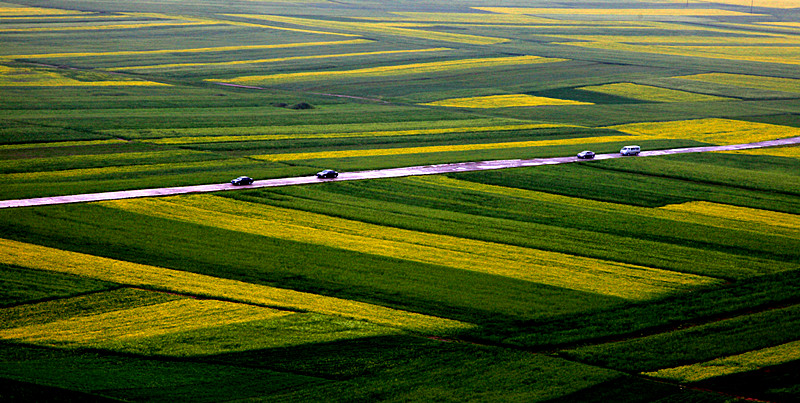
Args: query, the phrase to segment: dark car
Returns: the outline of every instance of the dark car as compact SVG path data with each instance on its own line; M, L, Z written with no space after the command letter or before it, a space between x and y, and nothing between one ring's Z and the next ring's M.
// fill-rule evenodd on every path
M324 170L317 173L316 176L319 178L334 178L338 177L339 173L333 170Z
M253 179L247 176L241 176L231 180L231 184L238 186L241 185L249 185L253 183L254 181Z
M593 151L585 150L587 151L583 151L577 154L577 158L582 159L592 159L595 157L595 153Z

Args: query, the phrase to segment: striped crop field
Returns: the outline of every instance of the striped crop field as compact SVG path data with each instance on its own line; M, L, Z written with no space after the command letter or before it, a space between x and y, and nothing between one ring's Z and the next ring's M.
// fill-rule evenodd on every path
M127 143L127 140L117 139L111 139L107 140L96 140L74 141L49 142L43 143L8 144L0 144L0 151L44 148L63 147L71 147L88 146L99 145L120 144Z
M524 94L510 94L508 95L501 95L447 99L426 103L422 105L451 107L470 108L495 108L514 107L537 106L568 105L591 105L592 103L535 96Z
M108 80L100 78L112 78L109 76L99 76L95 75L93 80L84 81L69 77L58 71L35 68L13 67L4 66L0 65L0 86L5 87L27 87L31 86L42 87L67 87L88 86L92 87L113 86L169 86L169 84L160 83L149 81L132 79L122 80Z
M316 159L363 157L435 153L483 150L492 150L518 148L539 147L559 145L589 144L607 143L611 142L650 139L657 137L641 135L634 138L630 136L607 136L567 139L508 142L455 145L393 148L334 151L329 151L298 153L289 153L258 155L250 156L252 158L270 161L286 161Z
M725 45L729 46L736 45L742 46L763 45L797 45L798 39L792 36L776 35L752 36L754 37L740 36L725 36L736 31L729 30L708 30L711 32L718 32L719 35L688 36L676 35L672 36L658 35L628 35L624 36L618 35L578 35L564 34L554 35L550 34L542 36L557 38L562 38L588 42L615 43L643 45L647 44L652 45L668 45L672 46L681 45ZM653 26L654 29L658 26Z
M351 39L353 40L308 42L256 45L223 46L179 49L167 49L132 51L81 52L73 53L56 53L34 54L6 55L0 57L11 59L36 59L88 57L109 56L129 56L152 55L194 53L229 52L248 50L286 49L291 48L323 46L333 46L370 43L372 41L365 39Z
M262 59L253 59L218 62L196 63L179 63L139 66L117 67L113 70L133 70L150 69L205 66L225 66L249 64L257 64L304 60L325 59L331 59L347 57L358 57L397 54L414 53L441 52L451 50L450 48L431 48L427 49L394 50L367 52L361 52L337 54L299 56Z
M759 15L749 13L727 10L708 8L683 8L663 9L659 8L655 9L637 8L626 9L622 8L536 8L514 7L471 7L478 10L503 14L546 15L620 15L643 16L748 16Z
M376 131L362 132L355 132L292 134L243 135L233 136L217 135L213 136L177 137L141 140L145 142L160 144L190 144L224 142L253 141L269 141L293 139L313 139L334 138L369 137L409 136L454 133L468 133L495 132L562 127L573 127L566 125L540 123L542 124L524 124L478 127L466 127L423 129ZM213 131L220 132L217 128ZM258 131L254 127L252 131Z
M74 155L39 158L32 158L21 160L0 160L0 172L9 173L24 173L38 171L45 171L67 167L66 169L79 167L92 168L111 166L166 163L170 162L175 163L182 161L213 160L219 158L212 154L189 150L167 150L165 151L131 152L127 153L101 154Z
M791 147L775 147L759 149L732 151L727 153L738 154L763 155L800 159L800 147L796 146Z
M454 13L411 12L395 12L391 14L397 17L378 17L369 19L377 19L383 21L410 21L440 23L444 22L451 23L468 23L472 24L476 23L485 24L546 24L553 23L552 19L534 17L525 15L503 14Z
M800 360L800 341L795 341L776 346L727 357L720 358L709 361L644 373L643 375L687 383L696 382L715 377L752 371L793 361Z
M596 86L579 87L578 89L612 95L641 100L655 102L696 102L719 101L732 101L736 99L695 93L645 85L630 83L616 83Z
M342 30L362 33L366 32L403 37L425 39L475 45L491 45L506 42L509 39L443 32L402 28L380 23L334 21L317 19L290 17L274 15L228 14L228 16L253 19L304 26Z
M702 0L701 3L707 3L724 4L742 6L748 7L754 4L758 4L759 7L782 8L798 8L797 0L759 0L758 3L755 3L751 0L715 0L711 1L707 0Z
M222 19L205 18L181 16L174 16L158 13L124 13L127 15L134 17L156 18L163 19L180 19L197 23L211 25L220 24L241 27L260 28L264 28L272 30L281 31L297 32L324 35L356 37L362 35L353 34L332 32L302 29L279 26L260 24Z
M717 283L717 279L632 265L513 246L399 229L353 221L300 211L230 200L216 196L203 195L163 199L104 201L103 205L141 214L222 228L229 230L367 253L507 277L565 288L636 300L647 299L674 292ZM247 213L248 221L242 221L240 216Z
M660 138L687 139L722 145L747 143L800 136L800 128L762 123L716 118L661 122L636 123L614 126L608 128L635 135L642 135Z
M475 128L527 124L515 119L497 118L477 118L475 119L452 119L433 121L414 121L359 123L354 124L342 123L334 123L322 125L312 124L256 126L240 126L207 128L203 127L177 128L162 129L150 128L142 130L132 129L120 129L104 130L103 133L110 136L137 139L156 139L170 137L208 137L217 135L224 136L273 135L323 136L329 133L354 133L354 135L367 132L384 132L414 130L461 129L470 130Z
M544 63L549 63L565 61L567 59L548 58L533 56L511 56L509 57L500 57L465 59L438 62L418 63L338 71L322 71L290 73L256 76L246 76L223 80L207 79L206 81L240 84L257 85L266 85L328 79L336 79L356 77L383 77L401 75L444 72L449 71L504 66L526 65Z
M86 25L66 26L61 25L48 27L5 28L0 28L0 33L9 32L7 33L20 32L46 32L69 31L84 31L107 30L117 30L132 29L151 28L174 27L179 27L205 25L210 25L204 22L154 22L150 23L109 24Z
M421 332L434 331L456 331L472 326L462 322L392 309L360 302L277 288L128 262L4 239L0 239L0 263L40 270L51 271L81 276L133 286L155 289L273 307L284 310L306 311L366 321L380 325Z
M724 73L706 73L684 76L679 76L675 78L706 82L718 84L738 86L742 87L768 90L800 93L800 80L787 78L748 75Z

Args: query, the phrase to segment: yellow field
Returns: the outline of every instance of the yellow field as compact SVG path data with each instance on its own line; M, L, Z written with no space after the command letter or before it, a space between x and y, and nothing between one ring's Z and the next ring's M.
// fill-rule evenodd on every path
M166 14L154 13L126 13L124 14L136 17L142 17L168 19L177 19L196 22L206 24L222 24L226 25L247 27L262 28L277 30L297 32L325 35L342 36L356 37L361 35L332 32L328 32L312 30L292 28L244 22L219 19L204 18L185 16L171 16Z
M352 70L290 73L259 76L247 76L224 80L209 79L205 81L240 84L265 85L313 80L330 78L369 77L375 77L427 73L498 66L521 65L565 61L565 59L557 59L532 56L513 56L508 57L465 59L437 62L421 63L365 68Z
M727 153L738 153L754 155L764 155L780 157L795 158L800 158L800 146L792 146L788 147L772 147L760 149L745 150L735 151L730 151Z
M747 222L753 225L766 226L774 226L783 227L796 230L800 230L800 215L791 214L736 206L700 201L695 201L679 204L667 205L660 208L666 210L687 212L696 215L707 217L716 217ZM794 237L800 238L800 233Z
M800 136L800 128L727 119L709 118L703 119L677 121L636 123L608 127L625 133L662 138L695 140L715 144L726 145L755 142Z
M174 26L178 27L185 26L210 25L208 23L200 22L160 22L158 23L116 24L102 25L61 26L26 28L6 28L0 29L0 32L25 32L58 31L82 31L105 30L136 29L158 27L169 27Z
M238 201L211 195L101 202L106 206L146 215L216 227L223 229L401 259L514 278L543 284L635 300L647 299L699 286L717 283L716 279L602 260L441 235L405 230L353 221L300 211ZM247 214L248 220L241 220L241 214Z
M641 100L657 102L692 102L723 101L734 100L736 99L688 92L638 84L630 83L616 83L596 86L579 87L578 89L631 98Z
M363 137L376 137L422 135L436 134L504 131L537 129L559 127L575 127L558 124L519 124L517 125L510 125L479 127L463 127L382 131L326 133L289 134L244 135L216 136L175 137L155 139L146 139L140 141L158 144L188 144L222 142L255 141L267 141L295 139L330 138ZM208 131L220 131L215 128Z
M46 8L22 6L16 4L4 3L0 3L0 17L13 16L38 16L59 15L63 15L67 14L72 15L76 15L89 14L84 12L79 11L50 8Z
M749 75L722 73L708 73L704 74L700 74L684 76L677 76L676 78L700 81L727 85L731 85L749 88L777 91L793 92L800 93L800 80L796 79Z
M495 108L512 107L535 106L562 105L591 105L592 103L535 96L523 94L512 94L508 95L502 95L448 99L421 104L423 105L453 107L470 108Z
M143 51L122 51L100 52L66 53L31 54L25 55L6 55L1 57L10 59L31 58L50 58L106 56L150 55L155 54L190 53L223 52L244 50L277 49L312 46L344 45L370 43L372 40L362 39L355 39L351 40L316 42L291 43L281 44L214 47L179 49L149 50Z
M152 69L185 67L212 66L269 63L298 60L325 59L329 59L345 57L367 56L391 54L414 53L438 52L452 50L449 48L430 48L428 49L398 50L390 51L361 52L355 53L316 55L300 56L276 58L242 60L222 62L194 63L181 63L141 66L119 67L113 68L113 70L131 70Z
M478 10L503 14L546 15L552 14L559 15L628 15L635 16L639 15L646 16L751 16L760 14L753 14L733 11L717 9L682 8L666 9L629 9L615 8L599 9L577 8L535 8L513 7L471 7Z
M755 5L758 7L781 8L796 8L800 7L797 0L755 0L757 1L749 0L692 0L696 2L707 3L717 3L742 6L748 6ZM684 0L676 0L673 2L684 3Z
M766 367L786 363L800 359L800 340L785 344L732 356L720 358L705 362L645 373L643 375L668 379L684 383L695 382L715 377L757 370Z
M332 21L270 15L234 14L227 14L227 15L236 17L265 20L275 22L314 27L341 30L347 30L357 32L367 32L406 37L445 41L457 43L481 45L489 45L507 42L508 39L442 32L410 29L402 28L380 23Z
M35 269L65 273L127 285L175 292L299 311L308 311L366 321L380 325L418 332L447 332L472 327L466 323L382 307L364 303L231 280L117 260L9 240L0 239L0 263Z
M229 302L184 298L173 301L158 304L113 311L89 316L81 316L45 323L0 330L0 339L28 343L75 347L101 347L116 341L156 336L230 324L269 319L287 315L292 313L268 308Z
M336 158L366 157L411 154L468 151L534 147L560 145L583 144L592 144L632 140L631 136L606 136L604 137L593 137L569 139L492 143L456 145L377 149L353 150L318 152L271 154L249 156L252 158L273 161L283 161ZM636 139L650 138L653 136L637 136Z
M29 68L19 68L0 66L0 86L11 87L34 86L59 87L64 86L74 87L75 86L169 86L169 84L165 84L148 81L138 80L110 81L81 81L66 77L58 72L46 70Z
M611 42L565 42L558 44L565 45L610 50L649 53L682 56L710 58L747 61L787 64L800 64L800 46L787 46L783 47L773 46L678 46L652 45L640 45Z

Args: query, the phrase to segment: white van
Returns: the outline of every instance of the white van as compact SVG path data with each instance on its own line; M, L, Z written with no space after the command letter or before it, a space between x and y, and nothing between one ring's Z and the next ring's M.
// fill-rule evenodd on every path
M640 146L636 145L632 145L628 146L624 146L620 151L620 153L624 156L634 155L638 155L640 152Z

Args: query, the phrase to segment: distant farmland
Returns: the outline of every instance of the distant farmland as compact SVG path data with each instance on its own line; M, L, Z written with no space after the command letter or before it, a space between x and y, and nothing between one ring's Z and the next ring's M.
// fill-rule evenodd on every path
M0 401L547 401L551 402L800 400L800 150L793 146L747 151L618 158L561 165L363 181L329 181L312 185L0 210ZM584 149L609 154L633 143L645 150L755 142L800 136L800 5L787 0L670 3L622 2L538 2L248 1L233 4L169 0L157 3L81 0L0 3L0 200L227 182L241 174L261 179L311 175L323 169L352 171L459 162L573 156Z

